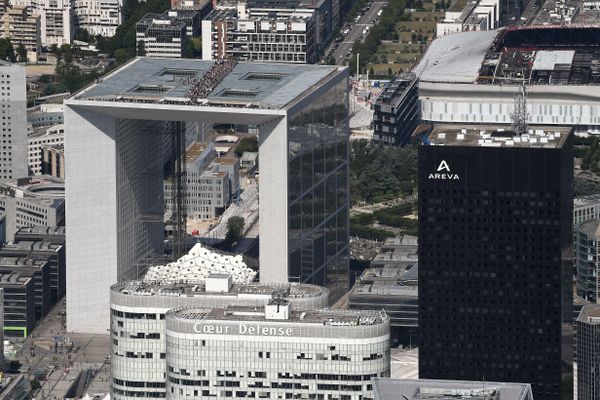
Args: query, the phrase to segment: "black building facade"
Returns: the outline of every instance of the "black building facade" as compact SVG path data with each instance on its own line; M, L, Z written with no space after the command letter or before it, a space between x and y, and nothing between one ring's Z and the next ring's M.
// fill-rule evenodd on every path
M562 362L568 358L562 337L572 317L572 195L573 173L572 139L569 130L547 133L540 130L518 137L509 132L482 127L466 130L438 127L438 131L429 135L431 144L420 146L419 154L419 306L421 338L419 360L419 377L429 379L449 379L532 383L534 398L545 400L560 399Z
M417 126L420 120L420 109L418 95L418 79L414 73L403 73L395 77L385 88L377 98L374 104L373 129L374 127L373 140L376 142L394 145L403 145L407 143Z

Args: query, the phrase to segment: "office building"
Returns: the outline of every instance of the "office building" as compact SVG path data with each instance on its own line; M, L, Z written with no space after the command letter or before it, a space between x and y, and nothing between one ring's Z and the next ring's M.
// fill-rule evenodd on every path
M32 279L34 300L35 320L38 321L48 313L51 307L51 300L50 296L51 288L50 266L48 262L41 260L36 260L27 258L7 256L0 256L0 274L9 274L14 273L24 277Z
M396 379L377 379L373 379L374 400L395 400L402 396L406 399L423 400L526 400L533 400L531 385L523 383L515 383L480 381L441 380L427 379L414 380Z
M576 254L577 290L577 295L586 300L592 303L600 303L600 220L594 219L579 224L576 228L576 242L577 250Z
M67 325L68 331L105 333L109 323L107 305L110 284L139 277L133 266L151 254L162 254L164 201L161 145L163 135L175 135L169 123L166 131L164 121L195 121L199 123L221 123L256 126L260 133L259 158L261 169L259 213L260 217L260 275L262 281L280 283L291 281L324 285L329 289L332 297L339 298L348 288L348 142L347 69L343 67L220 62L185 59L174 60L137 58L65 101L65 151L67 199L66 219L71 221L67 233ZM69 165L87 167L70 169Z
M576 347L577 367L576 374L576 398L579 400L600 400L600 305L595 304L593 305L588 305L583 308L576 321L576 330L577 334Z
M136 42L144 42L144 52L147 57L160 58L192 58L191 38L200 36L200 13L194 10L167 10L163 14L151 13L146 14L136 25Z
M0 273L0 287L3 291L4 307L4 336L11 336L26 337L35 326L36 321L35 314L35 307L34 286L32 278L28 277L24 277L16 273Z
M200 15L200 21L213 9L213 4L212 0L171 0L171 9L180 10L193 10L197 11Z
M63 181L47 176L42 176L33 178L22 178L14 182L8 182L0 184L0 214L5 216L6 236L6 241L13 241L15 233L18 229L23 227L64 225L65 219L65 191Z
M64 244L57 244L44 241L22 241L18 240L19 235L17 232L14 243L5 243L0 250L0 257L10 257L25 258L34 262L43 262L49 265L50 282L49 286L50 294L50 305L54 304L65 295L65 284L66 280L65 273L65 248Z
M247 306L229 306L223 309L212 309L193 307L172 310L166 313L166 335L167 399L193 399L238 397L267 398L341 398L352 400L372 397L371 378L390 377L389 319L384 312L366 311L362 312L343 310L295 311L288 300L274 299L262 308Z
M64 124L55 124L57 125L46 126L34 128L28 136L28 167L32 174L37 175L42 174L42 166L44 158L42 147L49 145L60 145L64 144ZM64 176L60 178L64 179Z
M276 62L287 63L314 63L318 62L316 25L317 16L314 10L306 8L267 8L253 7L243 2L239 2L236 7L221 7L214 10L202 21L202 59L207 60L213 60L221 58L232 58L242 61Z
M165 398L167 389L165 354L167 350L167 339L165 335L165 313L172 309L182 307L204 307L208 308L234 306L262 307L268 303L274 294L278 294L289 300L297 311L312 311L328 306L328 291L320 287L302 284L237 284L232 281L232 275L224 273L212 273L204 279L187 282L184 278L167 284L157 281L131 281L111 286L111 330L112 334L111 349L112 358L110 367L112 376L111 393L113 399L118 400L132 399L141 397L154 398Z
M42 174L54 177L60 179L65 180L64 146L62 143L58 145L46 145L42 147Z
M33 107L27 109L27 121L29 133L34 133L37 128L46 127L62 124L64 123L64 109L62 102L58 104L51 103L43 104Z
M574 226L576 226L583 222L588 221L594 219L600 219L600 194L578 197L574 199L574 211L573 222Z
M78 28L85 29L90 35L95 36L99 35L105 37L110 37L114 36L116 29L122 22L122 14L123 0L74 0L72 4L73 12Z
M235 158L217 158L213 142L206 145L195 141L186 150L186 190L188 195L186 199L186 214L189 219L202 220L214 219L221 215L226 206L230 204L232 195L236 192L239 186L239 160ZM174 209L176 200L175 195L175 184L172 178L166 178L164 185L165 211L165 222L170 219Z
M518 135L511 131L483 125L472 126L440 125L429 136L428 145L420 146L418 166L419 202L419 321L420 327L419 378L527 382L531 384L534 397L548 400L559 399L562 392L562 363L571 364L566 343L562 340L572 321L573 161L571 128L530 127L529 133Z
M348 296L348 308L362 310L384 310L390 319L390 329L391 345L395 347L400 344L409 347L418 345L418 290L417 237L403 236L387 239L380 251L371 262L370 267L365 269L357 279Z
M0 180L5 181L27 176L28 174L27 163L27 138L26 115L26 93L25 70L23 66L2 61L0 64L0 83L4 89L0 90L0 109L2 113L2 131L0 163Z
M415 74L411 73L405 73L394 77L378 96L373 106L374 111L373 118L373 140L379 142L387 144L400 145L406 144L417 126L420 118L420 109L418 95L418 80Z
M600 55L596 48L600 26L590 25L532 26L517 26L501 29L455 33L438 38L430 44L417 65L412 70L419 78L419 93L422 120L434 123L511 124L516 96L520 96L525 82L527 114L526 119L529 124L552 126L575 127L576 132L597 132L600 128L600 99L597 88L600 81L600 70L596 67L600 61ZM563 101L567 96L572 100L568 104Z
M3 12L0 30L0 37L6 38L10 39L14 49L22 45L27 51L27 61L33 62L37 62L37 57L41 50L41 36L40 17L36 14L28 15L28 6L16 5Z

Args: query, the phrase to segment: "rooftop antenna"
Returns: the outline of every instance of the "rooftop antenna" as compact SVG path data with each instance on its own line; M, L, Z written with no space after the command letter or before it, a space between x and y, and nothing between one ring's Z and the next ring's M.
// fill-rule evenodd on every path
M522 80L520 93L517 93L514 97L514 109L511 115L512 123L512 129L516 134L521 135L527 133L528 127L528 118L529 116L527 110L527 94L525 82L525 76L523 73L523 80Z

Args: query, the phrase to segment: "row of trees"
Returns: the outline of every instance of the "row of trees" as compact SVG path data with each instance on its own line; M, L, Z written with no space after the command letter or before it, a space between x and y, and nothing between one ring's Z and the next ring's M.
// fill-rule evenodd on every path
M351 74L356 73L356 54L360 54L360 66L361 70L367 65L372 62L381 43L381 40L393 40L398 37L395 28L397 22L407 18L404 12L406 4L404 0L390 0L387 6L383 9L382 14L377 25L373 26L363 42L358 41L354 44L353 49L354 54L349 65Z
M12 62L27 62L27 51L23 44L19 44L15 49L10 39L11 38L0 38L0 59Z
M600 143L598 138L595 138L590 146L588 147L583 156L581 164L581 168L584 170L588 170L588 169L592 172L596 173L600 172L600 165L599 167L600 159Z

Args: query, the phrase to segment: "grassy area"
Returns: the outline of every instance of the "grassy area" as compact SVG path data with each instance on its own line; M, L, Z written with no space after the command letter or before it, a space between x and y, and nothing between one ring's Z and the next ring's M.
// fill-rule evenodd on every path
M435 36L437 22L444 18L444 12L437 9L433 1L423 2L421 9L409 13L405 13L399 18L394 27L395 33L393 37L398 39L391 41L384 41L380 43L369 67L374 74L389 74L390 70L394 73L410 71L415 63L419 60L423 51L427 45ZM410 4L407 8L411 8Z

